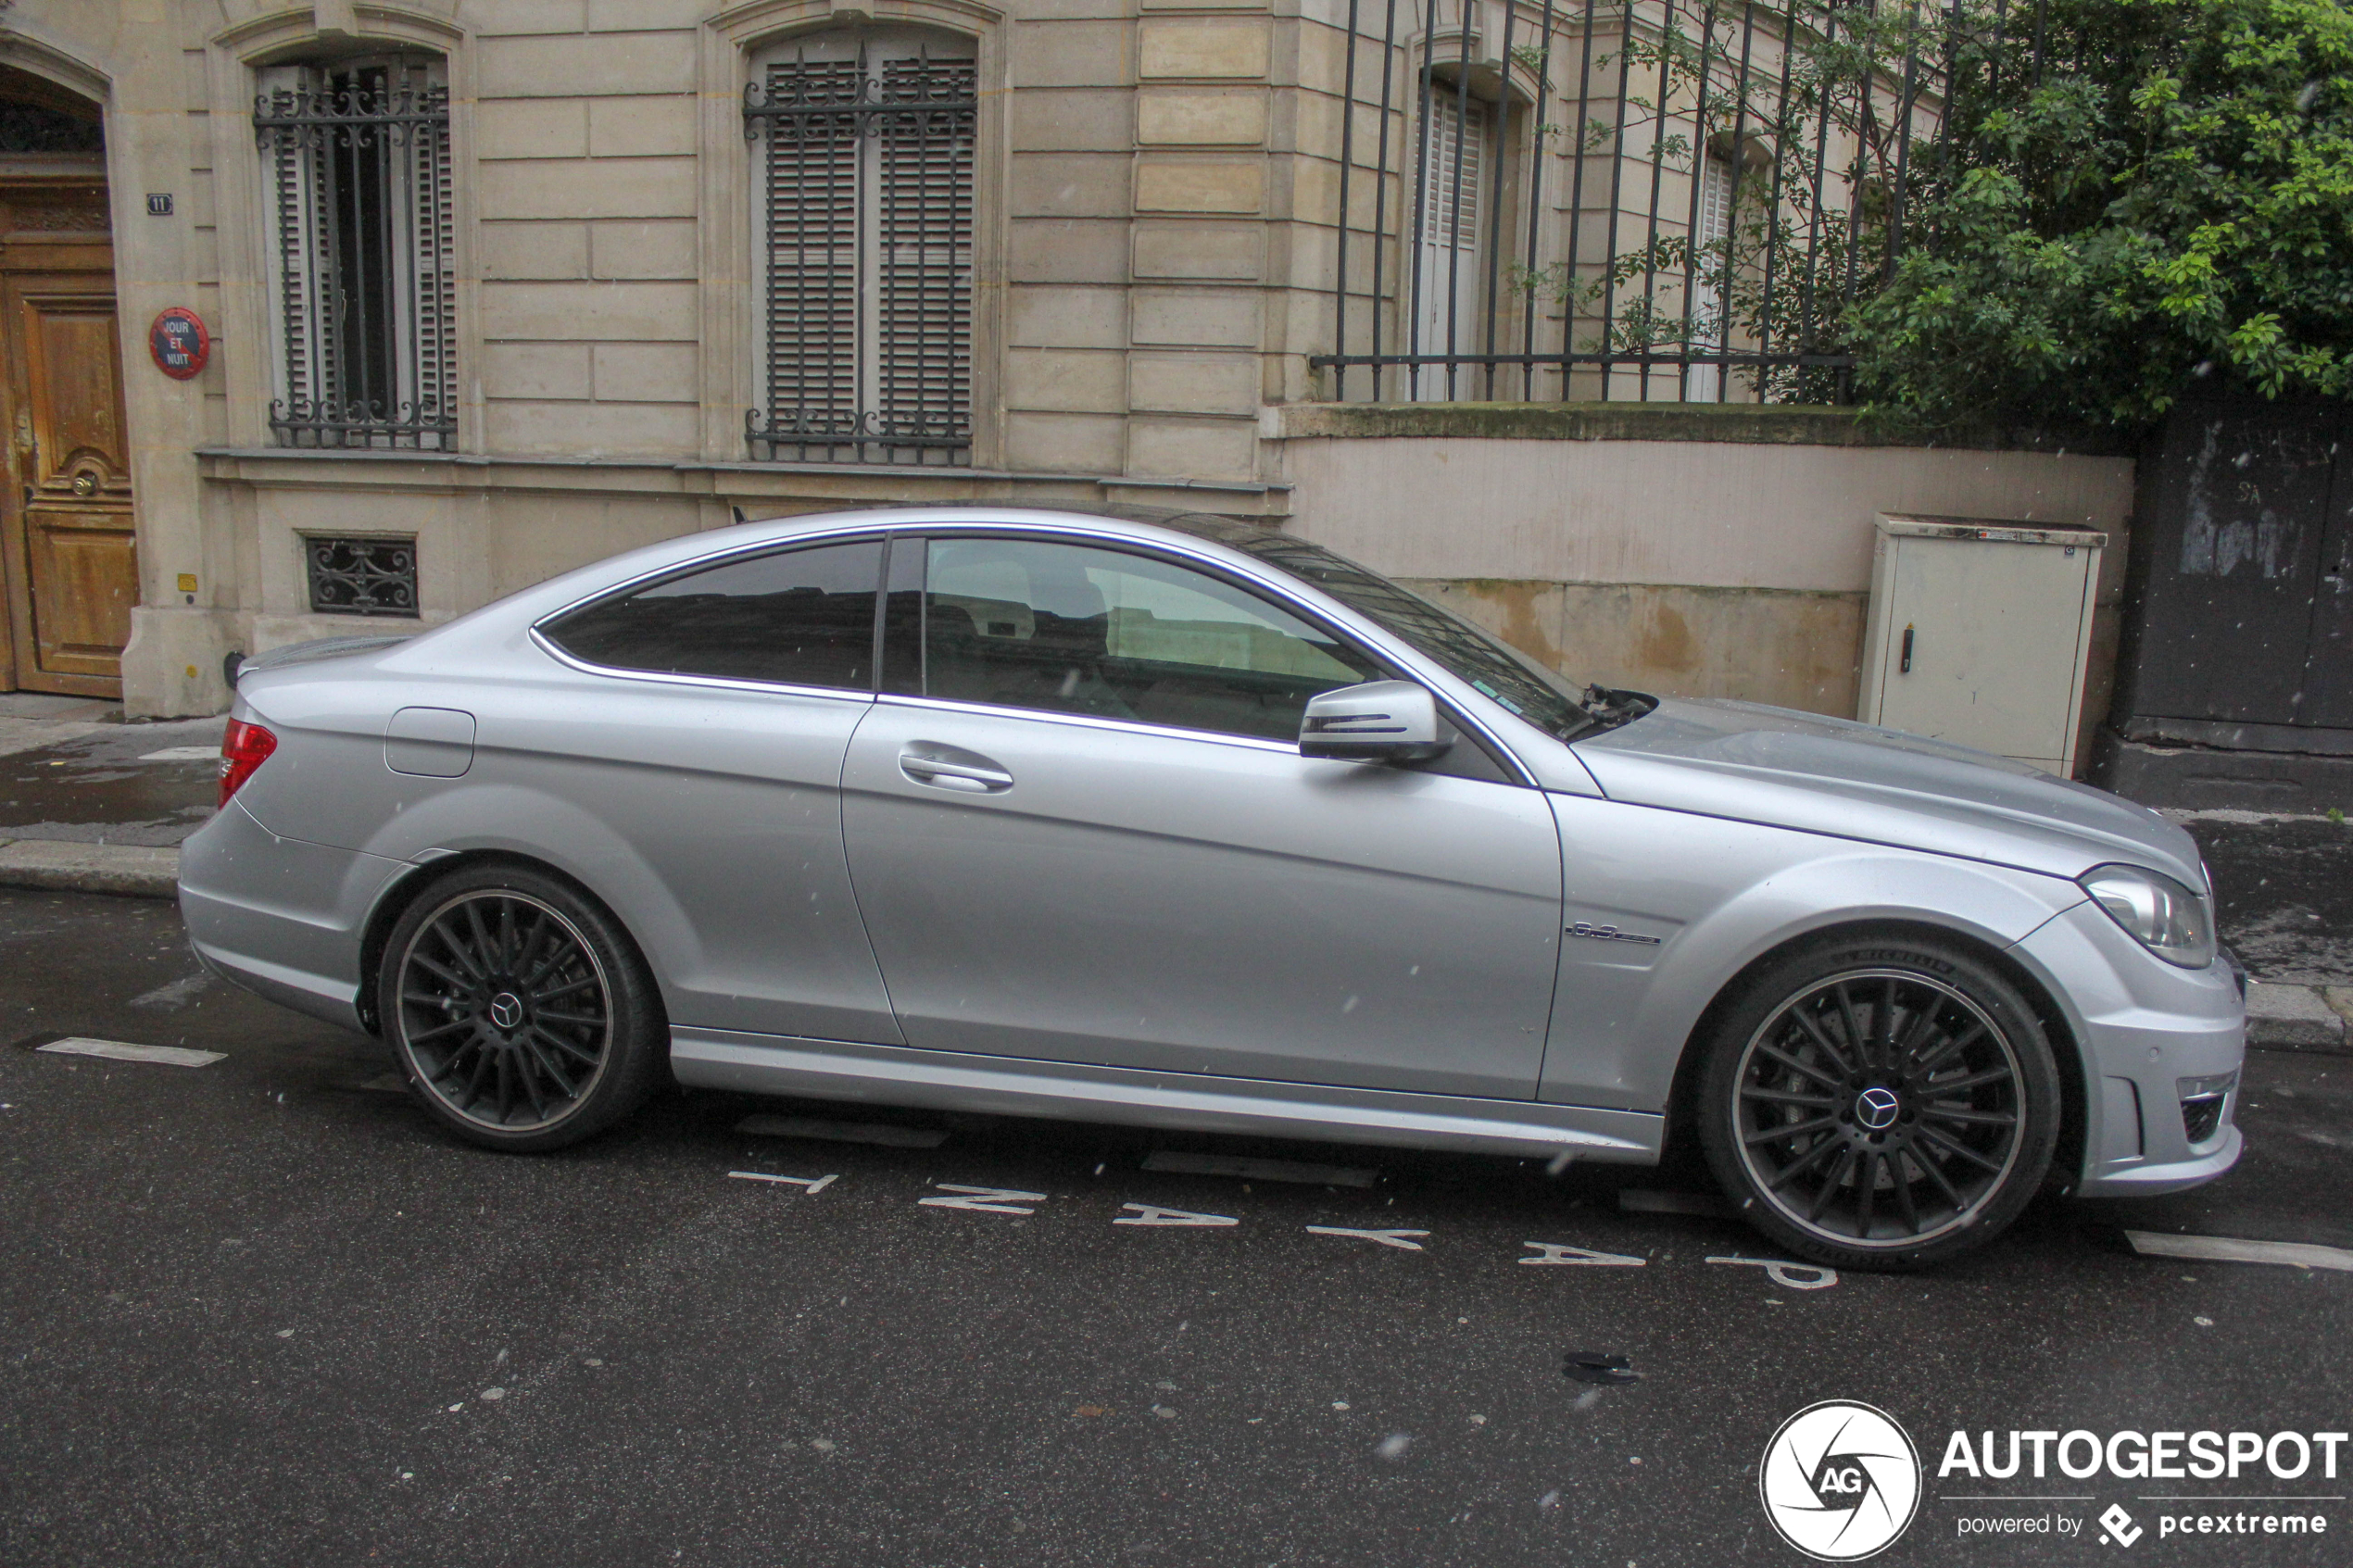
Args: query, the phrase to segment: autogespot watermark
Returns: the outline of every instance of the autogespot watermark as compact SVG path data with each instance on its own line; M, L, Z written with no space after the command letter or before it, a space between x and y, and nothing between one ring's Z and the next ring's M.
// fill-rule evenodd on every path
M1850 1562L1870 1557L1895 1541L1909 1525L1921 1499L1921 1468L1917 1450L1903 1428L1889 1415L1869 1405L1833 1399L1813 1405L1786 1420L1768 1443L1759 1472L1759 1491L1768 1517L1786 1542L1809 1557L1827 1562Z
M2014 1429L1952 1432L1938 1466L1937 1481L2196 1481L2246 1484L2333 1482L2338 1478L2341 1453L2352 1435L2345 1432L2260 1432ZM2096 1517L2100 1545L2130 1548L2154 1529L2159 1541L2177 1536L2324 1536L2331 1521L2322 1505L2346 1501L2344 1494L2301 1489L2294 1491L2214 1494L2134 1492L2139 1512L2112 1501ZM2084 1520L2062 1505L2092 1506L2101 1500L2094 1494L1944 1493L1937 1500L1956 1505L1955 1528L1959 1536L2039 1533L2082 1536ZM2007 1505L2002 1512L1986 1511L1986 1504ZM2024 1505L2060 1505L2014 1512Z
M2347 1494L2334 1488L2353 1435L2323 1431L1955 1430L1944 1444L1931 1496L1918 1450L1901 1425L1883 1411L1853 1401L1831 1400L1810 1406L1783 1422L1768 1445L1759 1473L1759 1491L1768 1517L1789 1546L1818 1561L1851 1562L1875 1555L1903 1536L1925 1503L1960 1538L2050 1537L2116 1549L2189 1537L2325 1537ZM2122 1498L2057 1488L2055 1482L2141 1484ZM2170 1482L2218 1484L2211 1491L2141 1490Z

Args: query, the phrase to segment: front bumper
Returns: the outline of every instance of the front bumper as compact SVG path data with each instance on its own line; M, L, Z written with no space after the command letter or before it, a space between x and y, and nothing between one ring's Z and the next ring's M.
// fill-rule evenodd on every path
M2014 946L2010 954L2036 973L2060 1006L2082 1049L2085 1116L2084 1154L2074 1190L2086 1197L2155 1196L2196 1185L2228 1172L2241 1153L2242 1137L2233 1123L2241 1090L2234 1082L2210 1133L2193 1143L2183 1104L2183 1082L2241 1072L2245 1054L2245 1001L2233 964L2222 959L2202 971L2187 971L2164 962L2143 947L2089 900L2063 912Z

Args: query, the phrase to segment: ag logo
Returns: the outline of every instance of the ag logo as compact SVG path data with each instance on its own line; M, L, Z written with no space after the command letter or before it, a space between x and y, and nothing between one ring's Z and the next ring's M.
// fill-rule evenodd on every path
M1851 1562L1873 1556L1901 1537L1916 1512L1921 1492L1921 1467L1911 1439L1893 1419L1871 1406L1847 1401L1824 1401L1798 1412L1783 1424L1768 1445L1759 1474L1760 1496L1769 1520L1785 1541L1806 1556L1828 1562Z

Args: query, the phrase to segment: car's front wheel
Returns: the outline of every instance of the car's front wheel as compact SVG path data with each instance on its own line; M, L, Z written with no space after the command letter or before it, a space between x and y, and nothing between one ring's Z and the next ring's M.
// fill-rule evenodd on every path
M2061 1105L2055 1057L2032 1008L1999 971L1959 946L1935 940L1848 940L1801 946L1752 976L1713 1022L1700 1091L1699 1136L1714 1173L1746 1220L1799 1256L1830 1266L1898 1271L1942 1261L1990 1239L2014 1220L2043 1182L2056 1146Z
M390 933L378 979L379 1016L411 1089L431 1114L462 1137L485 1147L522 1152L568 1146L613 1124L643 1100L665 1060L667 1032L653 979L627 935L610 915L562 881L527 867L492 863L459 870L434 882L413 901Z

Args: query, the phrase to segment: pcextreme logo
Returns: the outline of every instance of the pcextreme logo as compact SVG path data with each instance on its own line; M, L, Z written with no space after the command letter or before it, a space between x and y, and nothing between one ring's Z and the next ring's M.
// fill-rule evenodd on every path
M1831 1399L1810 1406L1786 1420L1768 1442L1759 1471L1759 1494L1768 1517L1782 1538L1797 1550L1820 1562L1854 1562L1875 1555L1900 1537L1916 1515L1922 1490L1922 1467L1912 1439L1895 1421L1871 1405Z

